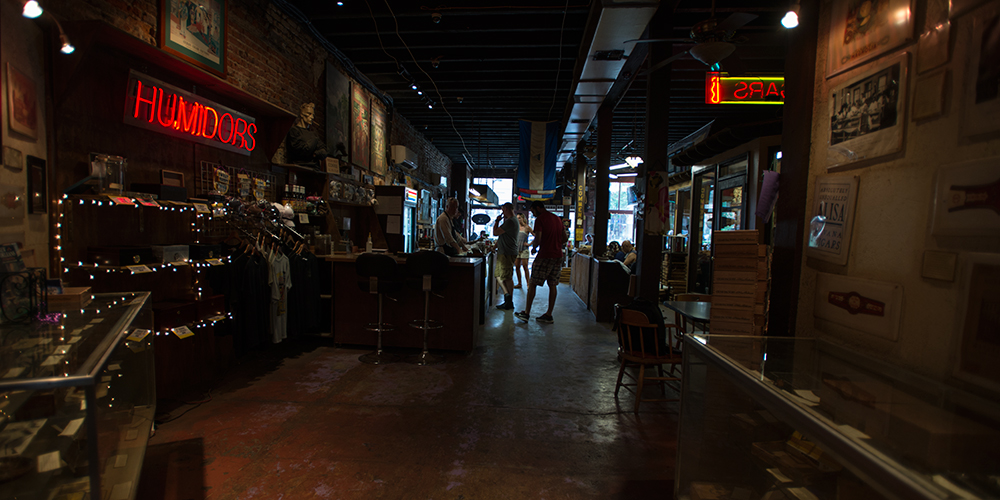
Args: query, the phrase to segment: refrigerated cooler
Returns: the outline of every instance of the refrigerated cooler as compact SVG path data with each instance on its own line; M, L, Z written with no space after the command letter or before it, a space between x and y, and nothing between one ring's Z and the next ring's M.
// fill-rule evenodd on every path
M403 186L376 186L375 191L377 202L375 209L389 252L398 253L411 253L417 250L416 239L416 224L417 216L416 212L418 195L417 191Z

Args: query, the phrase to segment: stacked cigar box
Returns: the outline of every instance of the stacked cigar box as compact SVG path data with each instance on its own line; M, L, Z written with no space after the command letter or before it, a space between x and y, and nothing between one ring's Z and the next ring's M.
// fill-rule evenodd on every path
M763 335L764 331L768 280L768 258L767 245L761 244L759 230L718 231L713 233L714 259L711 318L710 316L711 334L730 335Z

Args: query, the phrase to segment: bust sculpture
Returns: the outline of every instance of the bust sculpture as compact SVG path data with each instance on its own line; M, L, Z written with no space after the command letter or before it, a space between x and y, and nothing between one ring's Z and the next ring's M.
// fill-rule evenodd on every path
M314 103L306 103L300 106L300 114L288 133L287 140L287 160L291 163L305 165L318 166L328 155L326 146L315 131L311 127L314 117Z

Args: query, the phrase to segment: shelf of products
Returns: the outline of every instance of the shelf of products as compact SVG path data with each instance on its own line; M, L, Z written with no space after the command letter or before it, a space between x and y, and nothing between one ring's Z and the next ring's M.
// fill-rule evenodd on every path
M49 314L44 320L25 326L0 326L3 341L0 347L0 499L134 498L146 447L155 414L155 402L152 321L148 292L135 293L98 294L83 308Z
M678 499L891 499L971 499L1000 497L998 478L1000 471L1000 404L816 339L709 335L685 337L682 400L674 497Z

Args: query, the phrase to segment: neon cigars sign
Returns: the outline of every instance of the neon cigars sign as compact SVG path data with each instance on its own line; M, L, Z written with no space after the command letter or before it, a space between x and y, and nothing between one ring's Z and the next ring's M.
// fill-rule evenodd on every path
M705 103L713 104L783 104L784 98L784 76L752 76L730 77L724 73L710 72L706 74L705 91Z
M124 115L125 123L182 139L250 156L256 145L257 128L254 118L135 71L130 72Z

